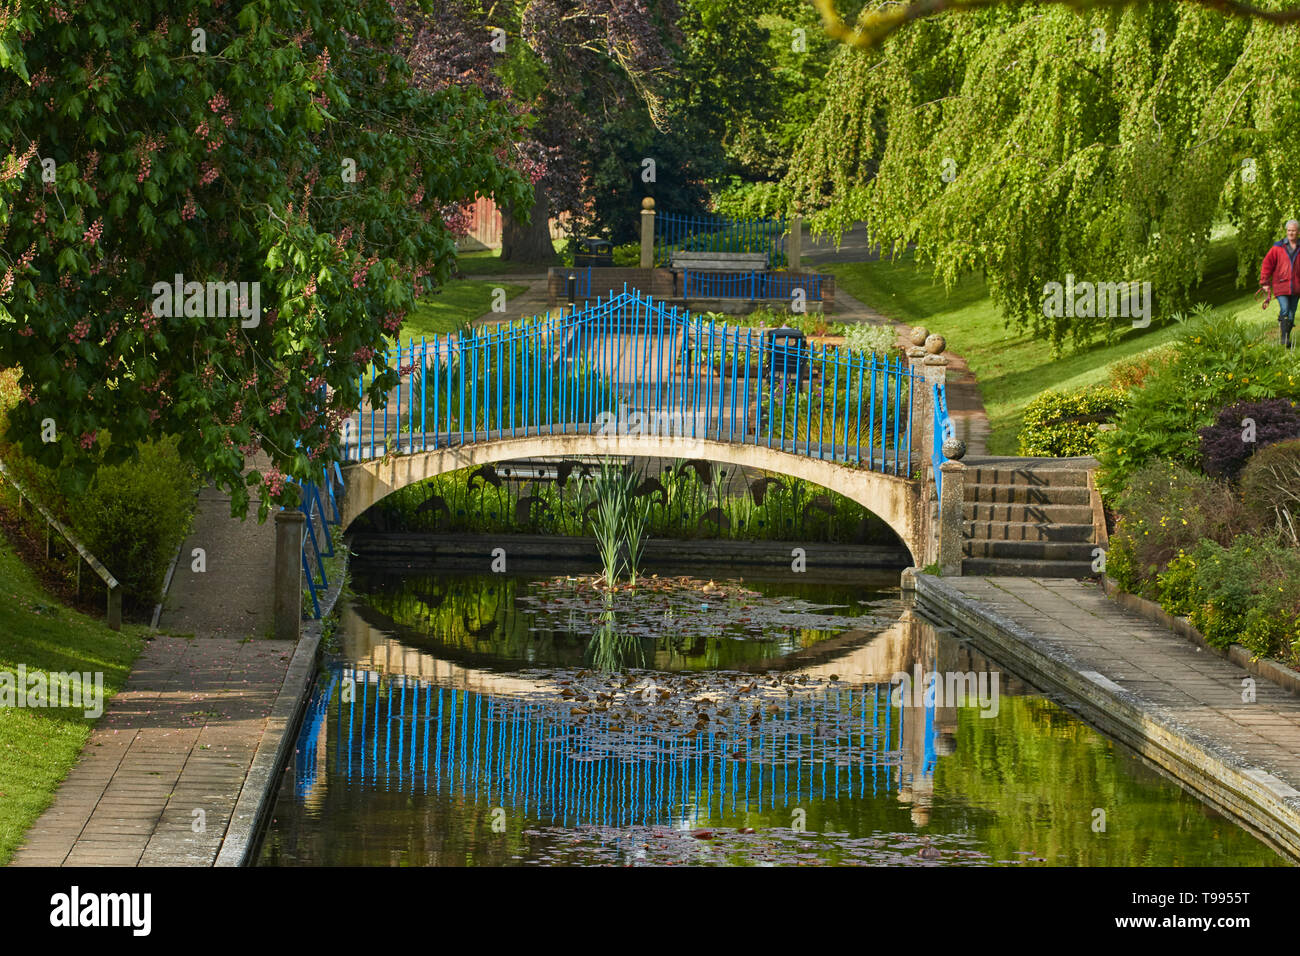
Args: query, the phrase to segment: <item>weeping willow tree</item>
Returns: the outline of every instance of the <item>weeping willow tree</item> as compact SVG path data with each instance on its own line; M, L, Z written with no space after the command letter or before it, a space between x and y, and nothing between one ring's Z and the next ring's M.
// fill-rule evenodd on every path
M1150 281L1157 315L1188 305L1206 267L1213 225L1226 222L1237 232L1238 280L1245 285L1287 217L1300 216L1300 186L1287 153L1300 116L1300 86L1291 60L1297 32L1264 21L1228 18L1185 3L1078 12L1051 6L997 8L916 22L868 52L845 45L831 64L826 105L800 144L780 193L783 204L808 216L813 232L839 233L854 221L865 221L870 234L896 253L911 244L949 289L964 274L983 272L993 299L1010 323L1048 336L1058 350L1067 338L1082 345L1114 327L1113 321L1043 314L1044 286L1073 274L1076 282Z

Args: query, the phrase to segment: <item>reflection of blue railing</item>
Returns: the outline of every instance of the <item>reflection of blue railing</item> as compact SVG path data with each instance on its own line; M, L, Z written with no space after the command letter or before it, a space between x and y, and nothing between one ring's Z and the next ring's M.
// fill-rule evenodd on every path
M735 707L723 733L655 730L596 713L575 722L565 701L486 695L402 676L390 677L344 667L317 696L298 740L296 792L302 799L322 773L317 748L322 720L333 739L333 773L360 787L421 793L459 791L554 822L615 826L707 817L718 811L795 805L806 796L826 798L895 792L902 784L908 747L921 747L919 770L926 777L934 771L934 704L926 702L922 740L905 737L905 722L922 716L915 709L893 703L890 695L903 684L875 684L818 689L761 709L756 723Z
M398 386L372 396L375 372L357 382L365 400L353 419L345 423L341 439L343 458L358 460L527 435L586 434L639 414L644 434L661 434L670 422L689 422L690 437L774 447L800 455L853 464L896 475L911 474L911 403L916 374L900 359L776 338L753 328L718 323L656 301L634 290L566 313L408 343L377 358L398 371Z
M343 487L341 467L336 463L327 468L323 483L307 482L301 483L299 508L306 519L302 547L302 567L312 604L313 617L320 618L319 595L329 588L323 559L334 556L334 545L330 527L341 522L339 500Z
M944 440L951 437L955 434L953 423L947 410L945 384L934 384L933 389L933 400L934 416L932 464L937 493L941 500L942 488L942 464L949 460L944 453L942 447Z
M304 716L299 734L298 759L295 765L295 793L300 800L307 797L313 788L318 775L316 742L327 719L329 705L339 681L339 670L331 670L329 682L318 685Z
M683 270L683 295L688 298L791 299L796 290L802 290L806 301L820 301L822 297L822 282L830 277L818 274L800 275L785 273L751 271L747 272L732 272Z

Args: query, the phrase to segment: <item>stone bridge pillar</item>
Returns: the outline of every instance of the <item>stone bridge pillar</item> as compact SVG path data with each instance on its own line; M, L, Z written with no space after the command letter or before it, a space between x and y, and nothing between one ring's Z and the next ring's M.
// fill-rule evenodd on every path
M923 566L940 560L940 528L941 510L932 463L935 434L933 389L935 385L946 384L948 360L943 356L947 344L943 336L931 333L925 327L912 328L909 338L912 344L907 353L911 370L918 378L915 383L912 416L912 454L919 463L918 476L922 483L921 548L923 555L917 557Z
M277 512L275 516L276 539L274 573L273 629L275 639L297 641L300 635L302 608L302 550L306 521L302 512L296 508Z

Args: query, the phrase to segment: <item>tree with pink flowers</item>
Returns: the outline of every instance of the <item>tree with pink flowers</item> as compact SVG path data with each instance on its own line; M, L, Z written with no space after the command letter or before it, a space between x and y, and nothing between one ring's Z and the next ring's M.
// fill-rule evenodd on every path
M454 254L454 203L481 193L509 206L529 206L532 194L512 143L521 137L522 117L468 84L421 84L401 50L401 26L387 0L324 0L305 6L289 0L180 0L125 9L113 0L50 0L0 9L0 197L0 367L18 368L24 401L11 414L5 440L59 473L74 491L100 466L129 458L140 440L175 434L185 457L232 495L237 513L256 495L262 510L295 500L294 480L314 479L335 456L339 425L360 400L360 374L376 362L375 398L396 382L396 371L384 366L384 345L418 297L447 279ZM262 450L273 464L267 474L242 475L247 455Z

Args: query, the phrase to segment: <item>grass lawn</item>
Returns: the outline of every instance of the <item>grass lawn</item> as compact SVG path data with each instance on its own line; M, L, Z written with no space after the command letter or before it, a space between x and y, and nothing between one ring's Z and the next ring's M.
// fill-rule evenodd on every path
M1053 357L1049 342L1036 340L1028 333L1008 329L988 296L983 277L967 276L949 294L927 269L916 265L909 254L899 260L829 265L825 268L836 276L837 286L892 319L911 325L922 325L945 336L950 350L966 359L979 384L990 422L988 454L1011 455L1018 454L1018 432L1026 404L1043 390L1073 388L1107 380L1106 366L1175 339L1179 327L1165 316L1154 315L1150 329L1126 330L1112 346L1100 343L1079 351L1067 344L1061 356ZM1262 328L1276 329L1276 304L1264 313L1252 299L1252 291L1235 288L1234 250L1230 236L1214 242L1205 280L1192 300L1209 302L1220 313L1231 313Z
M525 289L524 285L482 280L451 280L442 290L421 300L407 317L400 331L400 338L403 343L425 336L453 332L492 309L494 289L503 288L506 292L507 300Z
M482 250L480 251L459 253L457 263L461 272L468 276L490 276L520 274L540 274L546 272L547 267L542 265L521 263L500 260L500 250ZM563 241L556 239L553 243L558 256L561 252Z
M0 670L16 674L18 665L24 664L29 672L102 672L105 703L124 685L131 665L143 647L146 626L124 624L121 632L111 632L101 618L93 619L60 604L40 584L6 541L0 536ZM0 712L0 866L8 862L28 827L52 801L55 789L73 765L94 724L78 709L1 707Z

